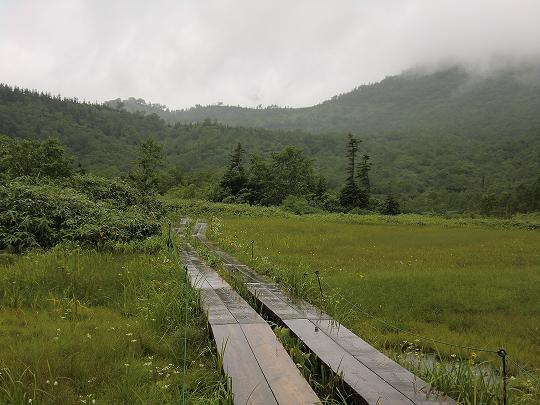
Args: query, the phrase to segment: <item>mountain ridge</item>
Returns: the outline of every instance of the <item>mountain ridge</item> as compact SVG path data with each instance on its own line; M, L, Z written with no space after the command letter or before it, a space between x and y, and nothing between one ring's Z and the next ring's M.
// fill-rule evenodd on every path
M252 108L216 104L205 106L198 105L187 109L173 110L159 104L146 103L143 99L113 100L105 103L111 107L156 114L168 122L190 123L210 119L225 124L273 129L300 130L311 132L353 132L385 135L398 132L458 132L462 134L471 133L499 133L509 127L519 131L540 130L540 64L527 67L502 70L484 76L472 74L457 66L432 73L411 70L398 75L388 77L377 83L359 86L349 92L338 95L313 106L295 108L271 106L264 108Z
M370 154L373 165L371 173L374 194L399 194L407 209L422 212L426 210L471 210L485 193L500 194L521 184L535 182L540 173L540 87L529 85L508 74L480 80L464 92L467 76L457 69L417 77L394 77L380 83L361 87L318 106L322 111L311 108L297 109L269 109L261 111L254 117L249 109L245 115L230 115L231 109L224 106L213 106L209 109L196 108L200 121L191 124L192 115L183 122L162 119L156 114L134 113L104 105L84 103L43 93L0 85L0 135L31 139L59 138L65 144L77 163L92 172L110 175L125 175L131 166L137 144L151 136L163 145L169 164L181 172L206 172L205 178L218 176L227 163L231 151L239 141L247 151L247 155L277 152L290 145L303 149L307 156L315 160L315 166L327 179L331 190L339 189L344 181L346 132L351 132L362 140L360 153ZM328 131L293 130L286 127L303 125L306 121L313 126L321 122L334 129ZM246 119L247 124L240 126L215 118L208 119L207 111L222 111L232 121ZM167 113L166 107L145 104L149 111L159 109ZM361 103L366 107L359 121L357 114ZM266 120L273 126L285 128L260 128ZM360 122L367 130L353 129ZM246 111L235 107L231 112Z

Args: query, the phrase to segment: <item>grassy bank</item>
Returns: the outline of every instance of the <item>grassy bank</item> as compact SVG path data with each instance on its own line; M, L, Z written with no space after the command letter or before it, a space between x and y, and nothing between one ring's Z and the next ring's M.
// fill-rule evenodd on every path
M76 403L143 404L181 403L183 395L188 403L221 403L227 400L226 385L216 366L215 350L210 343L203 314L200 309L197 295L185 283L180 269L167 254L111 254L55 248L51 252L14 257L0 265L0 403L72 404ZM185 337L187 341L186 357L183 350Z

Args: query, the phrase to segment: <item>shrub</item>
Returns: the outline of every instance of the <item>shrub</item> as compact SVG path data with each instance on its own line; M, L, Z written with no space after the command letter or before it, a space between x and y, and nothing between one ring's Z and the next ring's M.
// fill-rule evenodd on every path
M84 194L72 188L52 183L39 184L35 179L21 178L0 185L0 250L4 249L13 252L22 252L31 248L48 249L62 241L70 241L91 247L104 248L115 242L128 242L134 240L141 240L160 233L160 224L156 220L157 215L145 207L133 206L126 209L118 208L117 200L94 201Z
M314 205L303 196L295 196L289 195L282 201L281 208L299 215L308 214L321 213L322 211L320 208Z

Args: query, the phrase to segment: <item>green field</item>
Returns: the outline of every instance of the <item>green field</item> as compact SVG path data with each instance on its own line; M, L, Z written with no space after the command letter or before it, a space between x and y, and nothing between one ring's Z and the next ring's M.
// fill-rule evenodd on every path
M57 249L44 253L32 253L22 256L10 256L0 264L0 404L72 404L76 403L99 404L148 404L179 403L184 395L187 403L226 403L227 394L226 385L217 365L216 353L210 342L204 315L199 307L197 296L185 282L179 266L166 254L117 254ZM184 339L187 339L187 356L184 356Z
M363 222L359 215L353 224L334 216L266 218L231 217L212 220L210 236L219 245L263 273L272 275L295 274L297 280L315 278L314 271L321 271L324 292L341 301L336 316L359 335L380 348L395 348L407 340L429 351L438 350L442 356L471 356L470 352L398 332L360 312L365 311L400 328L425 336L455 344L496 350L504 346L510 358L533 371L540 366L540 232L509 227L465 225L444 219L417 223L404 219L401 224L379 224L372 218ZM478 359L491 362L497 366L501 363L497 355L478 353ZM251 261L250 240L255 240L255 258Z

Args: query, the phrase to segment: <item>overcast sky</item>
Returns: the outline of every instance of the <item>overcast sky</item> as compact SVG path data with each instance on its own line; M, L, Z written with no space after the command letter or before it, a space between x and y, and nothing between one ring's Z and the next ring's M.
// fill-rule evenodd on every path
M0 0L0 82L96 101L133 96L177 108L219 102L252 106L274 104L293 106L311 105L361 84L377 81L415 65L432 66L455 61L485 69L490 63L509 59L514 61L540 54L540 0L265 0L122 1L112 0L47 0Z

